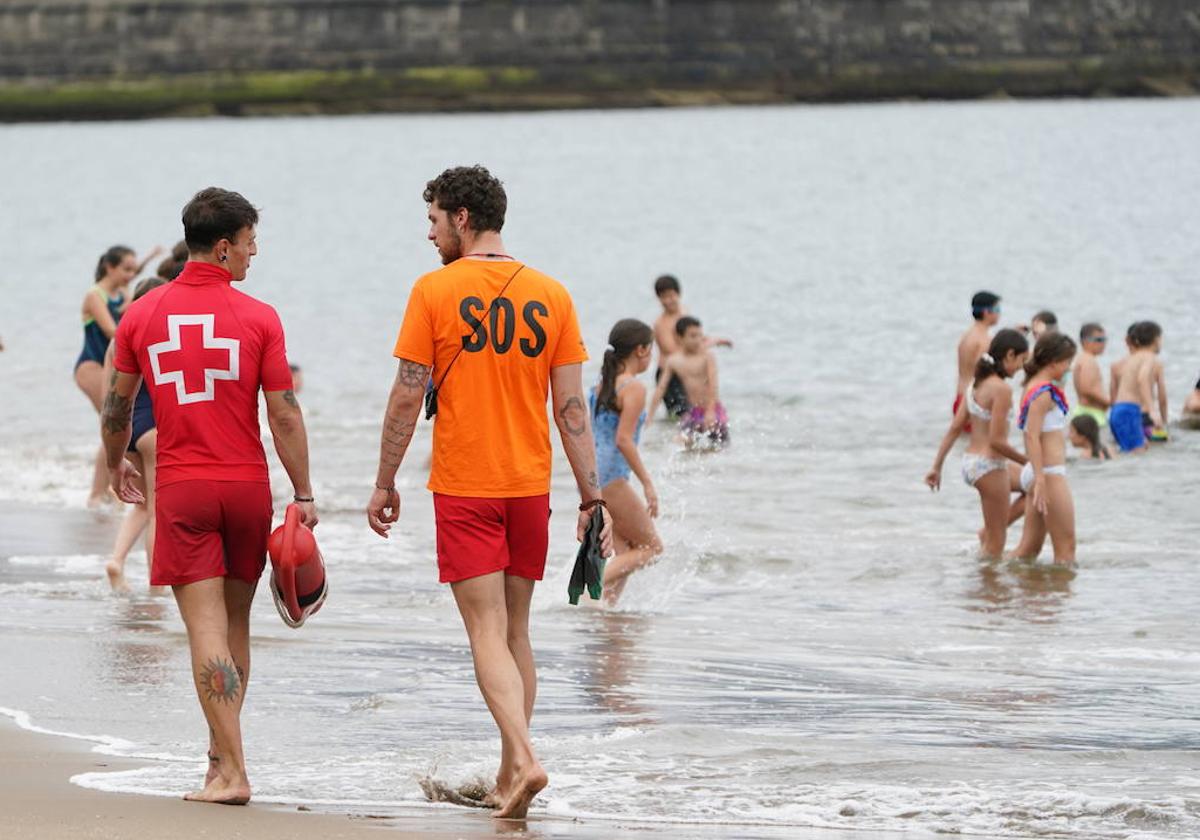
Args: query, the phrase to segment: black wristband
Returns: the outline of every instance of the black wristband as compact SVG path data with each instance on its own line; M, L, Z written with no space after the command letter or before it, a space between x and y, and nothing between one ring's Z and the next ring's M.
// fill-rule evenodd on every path
M598 506L608 508L605 500L599 498L580 503L579 510L582 512L586 512Z
M385 491L391 493L397 492L395 483L388 487L384 487L377 484L375 484L376 489Z
M293 495L294 502L301 503L310 503L314 502L314 497L310 496L305 496Z

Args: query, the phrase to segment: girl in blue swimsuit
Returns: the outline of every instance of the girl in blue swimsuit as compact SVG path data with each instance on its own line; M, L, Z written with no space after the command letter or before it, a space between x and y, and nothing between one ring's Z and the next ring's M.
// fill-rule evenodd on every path
M102 403L104 357L126 303L125 289L138 271L138 264L133 250L123 246L112 246L100 258L96 268L95 283L85 295L81 309L83 324L83 349L75 364L74 373L75 382L88 398L98 414ZM102 448L97 454L88 506L93 507L108 499L108 474Z
M636 377L649 368L654 337L651 327L635 319L622 319L612 328L603 361L600 382L589 395L602 496L613 519L613 535L616 554L606 565L603 584L606 603L613 604L618 599L631 573L651 563L663 550L652 521L658 514L658 498L652 482L638 452L638 445L645 420L646 388ZM631 473L637 475L646 500L640 499L629 480Z

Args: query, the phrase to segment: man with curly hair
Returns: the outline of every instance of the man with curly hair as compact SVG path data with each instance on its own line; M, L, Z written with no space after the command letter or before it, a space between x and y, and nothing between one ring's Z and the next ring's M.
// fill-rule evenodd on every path
M595 507L603 511L602 551L611 553L611 520L604 509L580 368L587 357L571 298L560 283L507 255L500 233L505 220L506 196L502 183L481 166L450 168L425 185L431 239L445 267L419 278L412 288L394 353L399 363L384 422L376 486L367 508L369 526L385 539L401 508L394 479L412 437L423 401L429 415L436 411L429 489L434 492L439 580L451 586L470 641L477 682L502 736L502 753L495 789L487 796L498 817L522 818L548 779L531 744L529 726L536 694L536 671L527 627L534 584L543 577L548 545L551 448L545 402L552 391L555 420L582 499L577 524L577 538L582 540Z

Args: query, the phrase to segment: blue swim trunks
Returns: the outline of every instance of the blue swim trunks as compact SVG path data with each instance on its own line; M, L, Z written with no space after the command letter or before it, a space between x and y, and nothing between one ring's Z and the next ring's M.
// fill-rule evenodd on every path
M1119 447L1122 452L1129 452L1142 449L1146 444L1141 407L1138 403L1124 402L1119 402L1112 405L1109 417L1109 425Z

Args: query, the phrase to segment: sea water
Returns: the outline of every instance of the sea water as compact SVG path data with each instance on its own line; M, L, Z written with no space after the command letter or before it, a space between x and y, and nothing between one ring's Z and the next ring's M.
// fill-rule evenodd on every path
M243 288L280 310L292 361L303 365L314 483L332 592L323 611L297 632L283 626L264 592L254 606L254 655L243 727L256 798L354 811L423 806L422 780L458 785L494 774L499 740L475 687L466 640L449 591L436 583L431 499L424 486L429 434L423 423L398 479L404 507L389 542L365 527L397 328L412 280L437 266L420 192L445 166L484 162L508 187L507 249L567 284L576 301L595 372L610 325L621 317L655 317L654 277L677 274L688 309L735 348L719 351L721 394L732 418L732 447L718 455L685 453L665 422L648 429L642 450L661 497L662 560L632 578L617 610L567 605L576 495L561 452L555 464L550 562L532 609L541 680L533 738L552 780L533 811L544 816L686 825L809 827L1001 836L1193 837L1200 833L1196 528L1199 433L1180 430L1146 456L1070 466L1079 540L1077 577L975 559L979 504L950 459L939 495L921 483L949 419L955 384L954 348L976 290L999 292L1006 325L1051 307L1069 333L1093 319L1108 327L1110 363L1129 322L1150 317L1164 325L1166 378L1175 414L1200 370L1196 325L1200 107L1198 100L890 105L492 115L405 116L0 126L2 293L0 376L0 501L33 513L0 537L0 705L31 726L92 736L107 752L149 758L146 768L77 778L98 789L177 795L196 786L204 769L205 727L194 698L182 625L171 601L108 595L102 545L87 539L68 551L36 547L58 513L83 507L97 440L95 414L70 377L81 340L79 309L98 255L111 244L172 244L185 200L209 183L239 190L262 209L258 254ZM144 589L145 557L135 551L129 576ZM277 511L290 492L276 464Z

